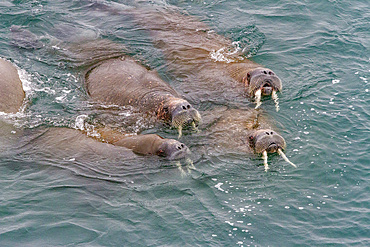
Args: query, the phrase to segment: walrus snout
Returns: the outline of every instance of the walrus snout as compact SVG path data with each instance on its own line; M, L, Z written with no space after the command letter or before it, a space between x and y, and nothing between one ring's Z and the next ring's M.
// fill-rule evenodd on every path
M176 127L180 127L193 125L198 126L199 122L201 121L201 117L198 111L194 108L193 108L191 104L186 101L182 102L180 102L176 104L172 107L171 116L172 114L172 125Z
M250 144L252 148L253 148L255 153L262 153L265 151L268 153L274 153L278 151L280 149L285 149L286 145L285 141L283 137L272 130L268 129L263 129L265 130L259 130L249 137Z
M262 90L262 95L267 96L272 94L273 89L270 84L271 83L267 82L263 85Z
M250 95L254 96L257 90L261 89L262 91L262 95L271 95L273 90L277 92L282 90L282 84L280 79L272 70L265 68L257 68L247 74L247 80L246 84L248 85L248 90Z
M281 148L277 143L274 142L270 144L266 150L268 153L273 153L277 152L278 149Z
M184 144L178 141L171 139L167 139L169 140L165 140L162 145L161 145L157 154L161 156L163 156L170 160L180 159L186 157L190 152L189 148Z

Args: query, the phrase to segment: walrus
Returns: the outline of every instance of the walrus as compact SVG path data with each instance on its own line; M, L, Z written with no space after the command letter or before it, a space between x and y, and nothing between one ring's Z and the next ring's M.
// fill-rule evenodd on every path
M92 137L86 134L86 132L78 129L62 127L52 127L50 128L33 130L34 134L30 133L29 136L33 138L29 141L42 148L48 148L52 147L58 149L63 148L65 154L67 153L71 156L82 156L78 153L86 154L89 149L93 153L101 153L103 154L116 152L117 153L121 153L128 157L133 157L132 153L144 155L157 155L165 158L169 160L175 160L184 158L191 152L186 145L176 140L163 138L156 134L138 135L126 135L110 129L106 128L99 130L98 128L99 137Z
M25 93L22 86L22 83L19 77L17 68L13 64L6 60L0 57L0 111L7 113L15 113L19 111L23 104L25 96Z
M132 58L126 55L121 55L117 57L113 57L111 50L115 50L113 42L106 40L96 40L86 44L81 44L78 50L82 53L88 54L97 47L102 47L98 57L99 61L88 68L84 74L84 82L87 93L94 100L106 104L111 104L121 106L131 106L143 112L155 115L157 119L165 122L178 129L181 138L183 126L193 126L195 129L201 120L200 114L188 101L184 99L167 83L161 79L156 71L152 71L141 65ZM101 59L105 56L107 59ZM106 51L103 50L106 46Z
M209 143L214 143L224 149L230 149L246 153L253 153L258 155L262 155L264 161L265 171L269 169L267 161L269 153L277 153L282 156L283 159L293 166L296 167L286 156L283 151L286 149L286 143L283 137L274 130L268 118L260 111L252 108L238 109L229 109L226 107L219 107L203 116L204 123L211 127L206 131L208 136L213 140Z
M160 136L155 134L135 135L124 134L106 127L104 128L96 129L99 134L99 139L104 142L111 144L115 146L119 146L127 148L131 150L135 153L147 155L156 155L165 157L170 160L179 159L186 157L190 152L189 148L184 144L176 140L172 139L165 139Z
M256 103L256 108L261 106L261 96L270 96L275 102L277 112L279 109L277 92L282 91L282 83L280 79L272 70L265 67L244 57L241 51L235 48L232 41L216 33L212 30L204 23L189 15L182 14L167 7L165 10L156 8L155 10L140 8L127 11L134 15L138 23L143 27L149 30L153 38L154 44L163 51L168 61L168 65L176 76L181 77L189 78L189 74L196 74L198 78L202 78L203 82L208 84L213 90L217 90L218 85L214 84L219 80L230 81L236 81L244 85L246 93L250 98L254 98Z

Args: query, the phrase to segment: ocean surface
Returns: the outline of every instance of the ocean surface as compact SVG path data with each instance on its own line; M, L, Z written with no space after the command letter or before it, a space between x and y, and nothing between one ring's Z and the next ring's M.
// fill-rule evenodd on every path
M10 61L18 67L27 96L24 109L16 114L0 114L0 246L260 246L370 246L370 99L369 95L370 59L370 2L365 0L283 1L262 0L146 1L1 0L0 5L0 56ZM218 33L232 40L241 42L251 59L273 70L282 80L284 89L279 95L280 111L276 112L272 100L263 101L263 107L287 142L286 156L298 166L293 168L277 155L269 155L270 170L265 173L261 157L224 150L208 143L206 126L201 125L199 133L185 133L181 140L190 148L195 169L188 169L184 165L182 173L175 163L159 157L140 156L101 144L74 143L73 138L68 139L61 129L87 128L102 115L115 112L117 121L125 121L130 112L117 113L114 109L94 106L87 96L74 62L64 57L62 44L87 39L105 38L124 45L128 54L155 71L205 115L213 105L240 107L253 104L243 97L228 101L213 96L210 87L209 98L201 100L168 70L162 51L154 46L149 34L135 23L129 15L118 13L134 7L177 8L197 17ZM168 138L176 138L177 132L160 125L148 125L135 120L130 126L133 132L158 133Z

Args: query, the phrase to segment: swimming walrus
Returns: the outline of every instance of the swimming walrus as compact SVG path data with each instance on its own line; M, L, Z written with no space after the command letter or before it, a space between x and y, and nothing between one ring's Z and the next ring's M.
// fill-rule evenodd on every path
M17 68L13 64L8 61L4 59L0 58L0 111L7 113L15 113L19 111L23 103L25 97L25 93L22 86L22 83L19 77Z
M192 75L204 83L213 90L225 89L225 86L216 83L221 80L225 83L229 82L236 81L244 85L246 93L250 97L255 98L257 109L261 104L261 96L271 96L275 102L277 111L279 110L277 92L282 91L282 83L278 76L271 70L244 57L241 51L232 46L232 41L216 33L205 24L198 20L193 16L181 14L177 11L171 11L170 8L162 9L145 9L142 8L129 10L136 18L140 25L149 30L153 38L154 44L163 51L168 61L168 65L173 73L178 77L190 78L186 83L192 83L193 79Z
M268 153L278 153L290 164L296 167L292 162L290 162L283 152L286 147L286 142L282 136L272 129L273 128L268 118L260 111L251 108L241 109L229 109L226 107L220 107L204 115L204 124L211 126L206 131L211 140L210 143L214 143L223 149L229 149L246 153L252 153L262 155L264 162L265 170L269 169L267 161Z
M99 139L115 146L119 146L127 148L131 150L135 153L147 155L156 155L165 157L170 160L179 159L186 157L190 152L189 148L184 144L176 140L172 139L165 139L160 136L155 134L135 135L129 135L120 133L109 128L104 128L100 129L96 129L99 134Z
M178 129L180 138L184 126L190 125L197 126L201 119L199 112L186 100L182 98L179 94L164 81L159 76L156 71L151 71L139 64L132 58L123 55L116 58L110 58L99 62L89 68L84 77L85 85L87 92L93 100L106 104L112 104L122 106L132 106L143 112L148 112L155 115L158 119L163 121ZM97 44L106 44L111 45L112 42L106 41L93 41Z
M29 141L42 148L50 150L50 148L63 149L64 154L68 154L71 156L75 156L82 157L90 152L97 154L101 153L101 154L114 153L121 153L128 157L133 157L133 153L145 155L157 155L172 160L180 159L186 157L190 152L187 146L176 140L163 138L155 134L139 135L125 135L110 129L97 129L98 133L102 135L98 137L93 137L86 135L86 132L76 129L62 127L55 127L51 128L34 130L33 133L29 133Z

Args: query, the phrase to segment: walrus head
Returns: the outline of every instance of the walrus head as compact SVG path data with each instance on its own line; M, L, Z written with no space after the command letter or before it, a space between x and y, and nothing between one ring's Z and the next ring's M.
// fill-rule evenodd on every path
M264 150L268 153L272 153L277 152L278 149L285 149L286 145L284 138L278 134L274 131L269 129L263 129L255 131L249 136L249 142L251 147L255 153L262 154Z
M266 68L259 67L247 73L247 77L243 80L247 88L247 93L251 96L255 97L257 105L256 108L258 108L261 104L260 99L261 101L261 96L270 96L274 99L276 106L278 112L278 108L277 97L276 92L281 91L282 87L282 83L278 76L271 70Z
M166 157L167 159L171 160L180 159L186 157L190 152L189 148L184 144L178 141L171 139L164 139L163 143L160 145L156 154L160 156Z
M198 111L194 108L192 106L189 102L183 99L177 98L172 98L165 102L158 112L158 118L160 118L171 124L171 125L179 130L179 138L182 134L182 128L188 126L192 126L196 128L201 120L201 117Z
M249 139L249 143L254 152L258 154L262 154L266 172L269 168L268 169L267 158L267 153L273 153L277 152L278 154L282 156L283 159L293 166L296 167L296 165L289 161L289 160L285 155L283 151L285 149L286 145L284 138L272 130L268 129L262 129L254 132L248 137Z

